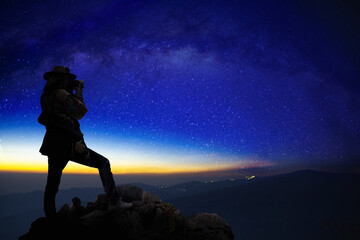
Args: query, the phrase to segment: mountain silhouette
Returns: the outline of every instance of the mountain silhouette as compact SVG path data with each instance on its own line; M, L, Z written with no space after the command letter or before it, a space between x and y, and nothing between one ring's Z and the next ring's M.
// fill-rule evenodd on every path
M175 206L185 217L191 217L203 212L216 213L228 222L231 227L236 239L269 239L273 238L282 239L360 239L360 174L339 174L306 170L266 177L256 177L249 180L243 179L219 181L215 182L190 182L162 188L146 185L140 185L144 190L157 195L163 200ZM0 240L14 239L27 232L32 221L43 215L42 204L42 191L37 192L0 196L1 215L0 220ZM103 190L99 188L61 190L58 195L58 210L65 203L69 204L74 196L78 196L83 203L94 201L97 194Z
M360 175L352 174L338 174L305 170L287 174L261 178L256 178L244 184L190 196L168 200L185 214L192 215L205 210L219 213L231 226L237 239L360 239Z

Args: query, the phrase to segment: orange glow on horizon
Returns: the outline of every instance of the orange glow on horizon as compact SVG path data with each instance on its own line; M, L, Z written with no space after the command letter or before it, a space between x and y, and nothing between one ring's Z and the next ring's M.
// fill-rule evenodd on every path
M174 165L163 163L154 163L153 165L119 164L115 163L111 165L111 169L113 174L170 174L193 173L200 173L217 171L221 171L234 170L242 168L247 168L261 165L264 166L264 164L245 164L237 163L207 164L209 165L201 164L192 164L188 166ZM11 162L5 163L0 161L0 172L8 172L31 173L47 173L47 163L45 162L42 164L36 163L28 164L30 163ZM69 162L63 171L63 173L78 174L98 174L98 169L89 167L69 161Z
M227 171L257 167L265 167L275 165L270 161L251 157L225 156L215 153L208 154L204 153L198 154L188 154L187 152L180 154L170 154L166 152L137 151L131 151L114 146L110 148L99 149L109 158L113 174L168 174L197 173L216 172ZM15 143L10 142L4 145L0 143L0 172L38 173L47 173L48 170L47 157L39 154L38 148L29 143L23 144L20 147ZM68 165L64 168L63 173L76 174L98 174L98 170L96 169L69 161Z

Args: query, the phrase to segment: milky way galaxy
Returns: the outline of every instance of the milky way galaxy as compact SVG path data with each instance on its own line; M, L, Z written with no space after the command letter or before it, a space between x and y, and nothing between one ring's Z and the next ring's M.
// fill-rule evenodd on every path
M68 66L77 77L85 80L84 98L89 111L80 123L89 147L107 156L117 173L138 172L189 172L253 168L259 167L269 169L284 166L289 168L332 167L341 170L359 170L360 142L360 85L359 81L360 37L359 5L353 1L282 1L227 1L75 1L2 1L0 5L1 13L0 64L0 169L11 170L25 168L32 171L46 168L46 162L38 152L45 129L36 122L41 110L39 101L44 83L43 74L57 65Z

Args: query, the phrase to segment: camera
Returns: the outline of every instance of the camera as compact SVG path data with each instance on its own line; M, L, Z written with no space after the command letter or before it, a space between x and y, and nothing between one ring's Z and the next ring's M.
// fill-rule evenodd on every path
M73 89L77 88L81 87L79 88L84 88L84 80L73 80L69 83L71 88Z

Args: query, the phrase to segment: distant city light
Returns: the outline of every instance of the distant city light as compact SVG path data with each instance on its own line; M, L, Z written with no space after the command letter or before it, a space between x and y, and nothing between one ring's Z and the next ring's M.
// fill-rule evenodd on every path
M250 180L255 178L255 176L246 176L245 178L246 180Z

